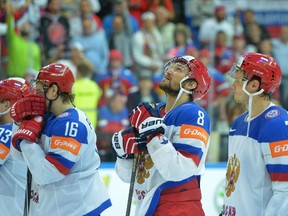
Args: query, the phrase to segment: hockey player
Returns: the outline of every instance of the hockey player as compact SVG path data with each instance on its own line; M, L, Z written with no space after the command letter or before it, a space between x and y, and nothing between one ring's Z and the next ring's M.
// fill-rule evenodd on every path
M158 104L155 109L151 104L145 103L136 107L130 115L129 119L132 127L114 134L112 141L112 145L118 156L116 163L116 172L123 181L129 183L133 161L138 158L136 179L133 193L136 200L137 200L136 215L195 215L200 216L204 214L201 202L200 177L204 173L205 167L205 161L208 149L210 137L210 121L207 114L203 108L195 104L193 100L199 99L207 93L210 85L210 77L204 64L197 59L191 56L174 57L165 64L164 71L165 75L160 85L161 89L165 92L167 100L165 104ZM143 145L143 139L146 140Z
M281 82L281 71L279 66L273 58L259 53L249 53L242 56L231 72L231 76L235 79L232 85L234 92L234 100L238 103L247 105L247 111L235 119L231 126L229 134L229 147L224 201L224 205L222 215L229 216L270 216L274 215L281 216L287 215L288 209L288 115L286 110L271 103L269 94L274 92L279 86Z
M13 134L12 143L16 150L21 153L32 175L32 179L30 205L30 210L29 215L55 215L60 216L67 215L71 216L88 215L98 215L111 205L106 188L100 177L98 170L100 162L96 147L96 136L95 131L85 114L77 108L73 106L74 95L72 93L72 87L74 83L73 75L70 69L66 65L53 63L40 69L35 84L36 95L31 95L15 103L11 110L11 114L16 122L20 122L19 129ZM46 110L45 119L42 111L43 103ZM41 133L41 137L37 138L39 133Z
M19 78L17 79L8 79L0 81L0 183L1 187L0 192L0 214L7 216L23 216L24 204L26 182L26 178L27 168L26 164L22 161L12 157L10 150L11 139L12 131L12 124L13 120L10 115L10 109L13 104L18 100L29 94L29 86L25 85L24 79Z

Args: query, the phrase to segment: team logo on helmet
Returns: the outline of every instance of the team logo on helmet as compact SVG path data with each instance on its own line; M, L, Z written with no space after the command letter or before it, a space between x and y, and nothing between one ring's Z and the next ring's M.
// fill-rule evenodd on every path
M235 185L238 180L240 172L240 162L236 156L236 154L234 154L234 155L230 157L228 163L227 167L226 180L225 193L227 197L230 197L231 195L235 190Z

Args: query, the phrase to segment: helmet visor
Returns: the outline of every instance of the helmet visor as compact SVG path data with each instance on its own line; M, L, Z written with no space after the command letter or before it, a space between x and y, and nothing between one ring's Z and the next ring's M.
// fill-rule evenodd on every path
M30 83L31 87L31 88L35 90L37 85L41 84L43 86L44 92L49 86L49 85L48 81L44 81L37 79L31 79Z
M184 74L186 71L186 74L189 70L189 68L186 63L177 61L171 61L167 62L164 66L164 74L168 73L166 72L172 70L173 73L180 73Z

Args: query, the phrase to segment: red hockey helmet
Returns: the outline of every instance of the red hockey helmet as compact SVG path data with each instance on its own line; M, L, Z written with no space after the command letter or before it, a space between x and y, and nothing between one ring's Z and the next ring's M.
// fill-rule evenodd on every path
M41 81L46 85L48 86L53 83L55 83L58 85L59 89L60 92L64 92L69 93L72 91L72 87L74 83L74 77L72 72L70 68L67 66L63 64L59 63L53 63L43 67L40 69L36 80Z
M240 68L240 69L244 70L245 74L244 76L249 80L254 76L260 77L261 79L261 83L260 88L262 88L263 89L265 93L271 93L275 91L279 86L281 82L281 79L282 75L280 67L276 61L271 57L263 54L257 53L250 53L243 55L239 60L236 65L236 68ZM233 77L235 73L234 74L232 70L232 77Z
M181 62L185 63L189 68L189 72L187 75L189 79L195 79L198 85L193 94L194 100L201 99L208 91L211 84L211 80L207 67L198 59L192 56L181 56L179 57L175 57L170 60L166 63L164 67L172 63Z
M10 101L12 104L14 103L25 96L29 95L29 87L26 83L25 85L25 80L19 80L22 78L11 78L4 80L0 81L0 101L2 101L6 99Z

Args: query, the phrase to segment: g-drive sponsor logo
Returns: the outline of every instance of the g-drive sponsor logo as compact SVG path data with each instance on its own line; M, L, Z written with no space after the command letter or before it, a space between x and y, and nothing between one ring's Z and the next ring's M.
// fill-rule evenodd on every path
M209 135L206 131L206 130L198 126L182 124L180 130L180 138L193 138L202 140L204 143L206 145L208 141Z
M68 137L64 137L52 136L51 147L52 148L59 148L70 152L75 155L78 155L81 145L78 141L72 138Z
M284 156L288 156L288 140L283 140L285 141L281 141L269 143L270 151L271 151L271 155L274 159L274 157Z
M10 149L6 146L4 144L0 143L0 159L2 159L2 160L6 158L6 157L10 151Z

